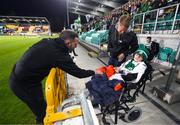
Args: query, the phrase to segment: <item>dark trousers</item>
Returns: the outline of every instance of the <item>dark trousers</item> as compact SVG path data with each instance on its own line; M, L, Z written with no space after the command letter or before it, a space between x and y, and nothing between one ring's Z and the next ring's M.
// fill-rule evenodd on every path
M119 62L117 58L110 57L108 63L108 65L113 65L114 67L118 67L123 63L125 62L126 58L125 58L121 61Z
M24 84L22 83L17 82L12 80L11 78L10 80L10 87L12 91L13 91L15 95L28 105L28 106L34 114L36 117L36 123L43 123L43 119L44 119L46 112L46 103L44 99L42 88L42 87L41 83L35 83L32 85L28 84L24 82Z

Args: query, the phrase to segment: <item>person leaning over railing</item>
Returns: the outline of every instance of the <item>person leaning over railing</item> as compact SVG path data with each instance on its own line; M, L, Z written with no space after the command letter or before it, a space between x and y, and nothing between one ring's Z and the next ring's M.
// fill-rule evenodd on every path
M74 76L79 78L83 78L91 76L95 74L94 71L90 70L85 70L78 67L73 61L70 55L69 56L69 52L71 52L77 47L78 43L78 34L73 31L69 30L64 30L59 38L51 39L43 39L28 49L24 54L17 62L14 66L11 73L9 83L11 89L17 97L21 99L22 101L28 105L28 106L32 111L36 117L36 123L43 123L44 115L45 117L46 103L44 99L41 81L48 75L52 67L57 67L66 72Z

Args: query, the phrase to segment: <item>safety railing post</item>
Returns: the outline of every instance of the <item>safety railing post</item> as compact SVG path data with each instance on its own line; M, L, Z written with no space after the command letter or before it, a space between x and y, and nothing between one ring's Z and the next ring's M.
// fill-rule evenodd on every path
M175 24L178 11L179 7L179 4L177 4L175 13L172 26L171 31L171 33L173 33Z
M178 4L175 4L164 7L157 9L153 9L155 10L148 11L144 13L135 14L133 17L134 19L135 20L135 17L141 15L143 15L143 21L141 19L142 23L143 24L136 24L136 23L134 20L133 25L133 30L134 30L136 25L143 25L141 27L141 31L139 32L143 33L144 25L145 24L150 24L150 23L146 23L144 22L145 20L145 14L147 13L151 13L155 11L157 11L156 15L156 19L155 22L154 22L151 24L155 24L154 27L154 33L156 33L157 29L157 24L160 23L172 22L172 21L168 20L169 21L158 21L159 13L160 10L176 6L176 10L175 15L173 21L173 22L172 26L171 31L172 34L175 26L175 22L177 21L176 17L177 17L178 10L180 5L180 3L176 3Z
M143 19L141 29L141 35L143 32L144 23L145 17L145 13L143 13Z
M156 15L156 17L154 29L154 33L156 33L157 25L158 18L159 14L159 10L158 8Z
M134 32L134 26L135 20L135 16L133 16L132 24L132 28Z

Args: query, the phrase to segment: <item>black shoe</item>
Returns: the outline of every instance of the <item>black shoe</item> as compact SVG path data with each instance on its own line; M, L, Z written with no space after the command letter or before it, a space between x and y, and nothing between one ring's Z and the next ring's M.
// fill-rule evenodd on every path
M98 108L100 106L97 104L92 104L93 106L93 108Z
M74 55L74 56L78 56L75 52Z

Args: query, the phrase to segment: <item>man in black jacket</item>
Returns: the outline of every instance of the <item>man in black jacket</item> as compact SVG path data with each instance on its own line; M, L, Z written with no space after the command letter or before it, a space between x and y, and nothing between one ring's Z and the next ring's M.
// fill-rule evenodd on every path
M43 123L43 119L45 115L46 105L46 103L44 99L43 94L41 82L49 73L49 72L52 67L58 67L68 73L74 76L79 78L83 78L88 77L94 75L94 71L90 70L85 70L78 67L73 61L68 52L72 52L77 46L78 42L78 34L70 30L64 30L61 34L60 38L50 39L44 39L34 45L28 49L22 57L18 60L16 64L15 64L10 76L10 87L14 94L27 104L32 111L36 117L36 122L39 123Z
M155 57L158 55L159 51L159 43L156 42L151 40L151 37L147 37L147 42L146 40L147 44L144 45L149 49L150 53L150 54L147 60L150 61Z
M109 53L110 51L110 58L108 64L111 65L116 66L114 67L120 66L124 61L125 63L126 58L128 55L133 53L137 50L138 46L138 42L137 37L135 33L131 31L127 31L128 28L130 24L130 17L126 15L122 15L116 25L112 26L109 31L108 48Z

